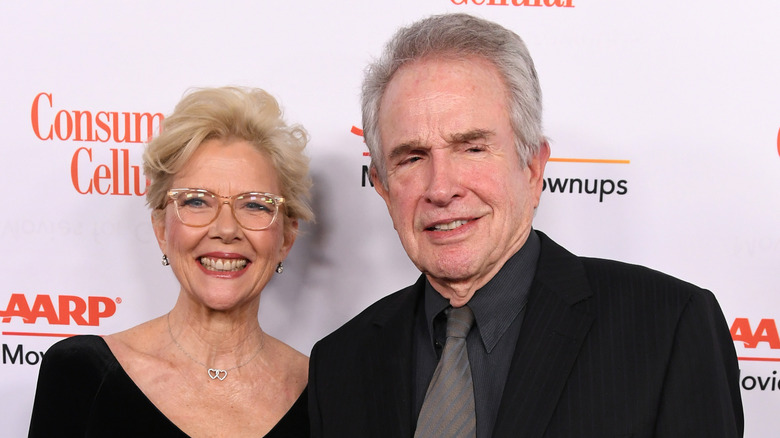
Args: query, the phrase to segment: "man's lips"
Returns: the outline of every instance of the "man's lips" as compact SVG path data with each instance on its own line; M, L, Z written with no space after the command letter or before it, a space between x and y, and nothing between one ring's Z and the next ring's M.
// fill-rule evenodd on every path
M437 223L427 227L426 228L427 231L450 231L458 228L471 221L466 219L458 219L448 222L443 222Z

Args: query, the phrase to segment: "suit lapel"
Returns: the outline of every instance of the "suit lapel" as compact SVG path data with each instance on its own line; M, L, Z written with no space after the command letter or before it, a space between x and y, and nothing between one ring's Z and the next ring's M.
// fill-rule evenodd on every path
M494 437L542 437L553 413L584 339L595 317L587 312L584 305L591 294L583 267L577 258L553 242L542 233L538 232L541 240L541 252L523 323L508 375L494 431Z
M374 432L371 436L380 437L411 437L413 431L411 422L412 410L411 402L412 388L412 365L413 331L416 307L424 287L424 278L421 276L417 283L403 292L404 297L393 305L386 308L374 318L372 329L376 331L375 341L367 349L370 353L370 357L366 357L366 368L371 370L365 387L370 389L366 395L365 403L370 406L369 415Z

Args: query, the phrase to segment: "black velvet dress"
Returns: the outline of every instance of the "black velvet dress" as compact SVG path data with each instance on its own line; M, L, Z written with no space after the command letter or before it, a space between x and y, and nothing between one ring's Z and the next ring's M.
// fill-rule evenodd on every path
M159 411L127 375L102 338L97 336L77 336L60 341L52 346L44 356L40 369L29 434L29 438L74 437L183 437L188 436ZM300 397L286 414L266 436L268 438L309 437L309 424L307 412L307 393L305 389Z

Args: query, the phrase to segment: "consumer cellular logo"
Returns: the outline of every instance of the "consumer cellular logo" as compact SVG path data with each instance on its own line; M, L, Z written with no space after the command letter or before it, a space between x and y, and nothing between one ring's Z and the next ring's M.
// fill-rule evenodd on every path
M148 141L164 119L162 113L140 112L128 112L62 109L58 108L52 93L41 92L33 98L30 111L32 132L40 141L69 141L81 143L104 144L140 144ZM144 196L149 182L143 176L139 165L131 165L130 149L126 147L102 147L82 146L75 149L70 162L70 174L73 187L79 194L120 195Z
M44 141L53 140L85 142L143 143L149 140L162 121L164 116L160 113L151 113L81 110L57 109L52 93L41 92L33 99L31 107L31 124L34 135Z

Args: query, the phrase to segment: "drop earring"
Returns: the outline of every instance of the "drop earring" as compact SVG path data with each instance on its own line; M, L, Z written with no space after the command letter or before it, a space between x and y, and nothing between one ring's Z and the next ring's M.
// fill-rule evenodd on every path
M278 274L282 274L282 273L284 269L283 262L279 262L275 270Z
M169 266L170 264L169 260L167 256L168 255L163 254L161 262L163 266Z

